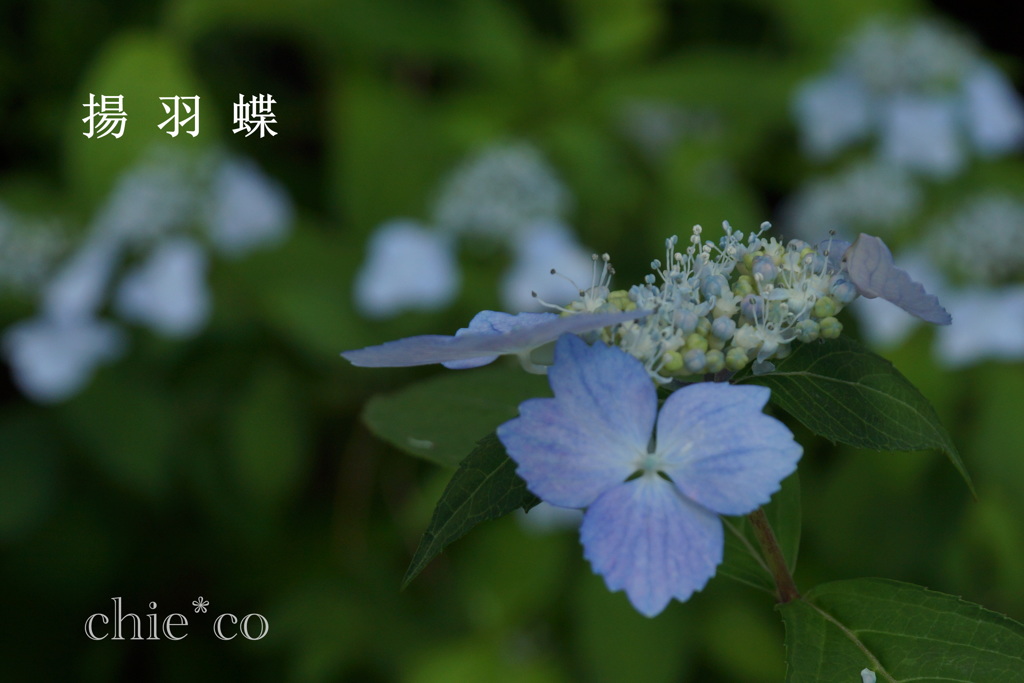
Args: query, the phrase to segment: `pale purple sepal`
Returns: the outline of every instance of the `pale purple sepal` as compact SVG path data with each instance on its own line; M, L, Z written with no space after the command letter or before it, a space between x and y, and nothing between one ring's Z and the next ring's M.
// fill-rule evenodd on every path
M941 305L936 296L927 292L922 284L913 280L907 272L895 266L892 253L880 238L862 233L854 243L846 250L843 259L850 280L856 287L860 295L866 298L880 297L898 306L909 313L929 322L941 325L949 325L953 319Z

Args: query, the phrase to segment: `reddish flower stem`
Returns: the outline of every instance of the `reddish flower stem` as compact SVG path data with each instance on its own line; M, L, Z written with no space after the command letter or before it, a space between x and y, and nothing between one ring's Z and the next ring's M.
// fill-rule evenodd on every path
M760 508L748 515L748 519L752 526L756 538L761 548L769 568L775 581L778 601L784 604L801 597L786 563L773 530L762 508Z

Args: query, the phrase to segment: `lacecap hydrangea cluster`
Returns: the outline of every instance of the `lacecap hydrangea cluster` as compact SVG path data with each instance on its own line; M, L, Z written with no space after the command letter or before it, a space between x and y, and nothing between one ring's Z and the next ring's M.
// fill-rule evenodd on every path
M559 309L564 314L644 310L652 312L644 318L622 322L599 333L603 342L619 347L641 361L652 378L661 385L686 376L738 371L750 364L755 374L773 370L772 360L788 356L792 343L837 338L843 329L836 315L859 295L857 288L847 277L841 259L848 243L827 239L814 246L796 238L787 242L763 235L772 226L764 222L758 231L745 235L724 222L725 235L717 243L702 240L702 228L695 225L686 248L682 248L676 235L666 240L665 260L654 260L644 282L625 289L611 290L613 270L608 255L596 256L593 286L580 292L580 298Z

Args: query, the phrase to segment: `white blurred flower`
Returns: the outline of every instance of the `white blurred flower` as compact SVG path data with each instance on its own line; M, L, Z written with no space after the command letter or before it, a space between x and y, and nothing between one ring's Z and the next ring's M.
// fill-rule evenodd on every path
M238 257L262 246L276 246L287 237L293 217L293 209L285 191L264 174L255 163L248 160L231 158L220 163L214 172L205 214L206 223L212 242L219 252L228 257Z
M942 98L899 95L888 99L881 104L881 154L883 159L895 165L921 172L932 177L948 178L962 169L965 163L965 153L959 138L956 103L951 98Z
M931 223L926 230L926 246L933 260L946 271L975 283L997 283L1024 276L1024 200L1011 195L991 192L970 199L953 212Z
M184 228L194 221L199 206L201 190L208 177L209 158L192 156L165 148L157 148L120 177L92 224L91 233L95 238L110 239L136 245L151 243L170 233Z
M954 319L954 324L938 330L936 352L940 361L951 367L962 367L986 359L1005 360L1019 360L1024 358L1024 285L1002 288L973 288L955 291L946 295L943 300Z
M47 314L62 318L81 318L93 315L103 306L110 280L121 256L121 243L112 238L100 237L88 241L60 266L43 290L42 310Z
M147 325L155 331L169 337L187 337L195 334L206 324L210 311L210 298L205 277L208 259L204 250L192 240L180 237L166 240L150 253L145 261L123 276L116 293L115 307L119 314L127 320Z
M799 235L811 238L831 229L848 234L852 239L861 231L884 235L891 233L895 227L905 224L917 213L922 203L921 191L905 169L876 162L863 162L851 166L833 176L812 181L799 191L786 208L787 224Z
M354 293L357 306L364 315L376 318L390 317L407 310L434 310L446 306L457 294L460 277L453 248L447 238L408 219L396 219L384 223L375 230L367 243L367 256L356 277Z
M794 104L794 113L798 122L804 148L808 155L816 159L827 159L834 156L843 149L867 136L872 126L869 93L860 81L846 74L831 74L804 84L797 92Z
M940 363L950 368L960 368L986 359L1017 360L1024 358L1024 286L956 288L949 284L932 263L925 248L918 247L902 252L898 258L900 265L929 291L939 296L952 318L952 324L935 328L934 355ZM899 308L872 300L858 299L852 306L859 319L861 331L871 345L891 348L903 343L921 321L904 314Z
M12 370L14 381L25 394L37 402L52 403L66 399L78 392L90 378L98 365L116 359L124 349L124 336L121 330L113 325L90 316L59 317L43 315L12 325L3 335L3 349Z
M994 156L1018 149L1024 141L1024 104L1003 75L983 57L974 42L938 22L920 19L912 22L872 22L852 36L845 49L838 55L832 70L799 88L794 99L794 112L807 155L819 160L830 158L874 132L880 137L880 155L888 161L936 178L946 178L962 170L972 149L983 156Z
M852 36L840 59L841 68L847 69L874 91L881 93L904 91L939 91L953 89L977 60L977 50L973 43L944 24L928 19L919 19L912 21L873 20Z
M589 288L594 265L590 253L579 244L569 228L560 223L548 221L531 226L514 244L515 259L511 267L502 278L501 295L506 310L517 312L540 311L545 309L540 301L558 305L567 303L579 296L579 290ZM557 275L552 274L552 269L557 270Z
M491 147L464 162L451 173L443 185L436 204L434 222L443 230L458 234L473 234L503 241L537 221L561 219L569 209L570 196L542 155L535 147L522 143Z
M66 237L55 222L29 219L17 214L0 203L0 291L9 290L23 294L33 292L42 286L58 258L66 248Z
M971 71L964 83L965 113L968 133L979 152L987 156L995 156L1020 149L1024 141L1024 104L1005 76L997 69L987 64L981 64Z

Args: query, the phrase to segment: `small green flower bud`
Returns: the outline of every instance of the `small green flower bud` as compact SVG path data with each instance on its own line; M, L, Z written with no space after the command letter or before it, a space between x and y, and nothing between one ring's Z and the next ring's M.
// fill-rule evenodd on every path
M702 336L706 337L711 333L712 323L706 317L702 317L699 321L696 328L696 332Z
M696 332L687 336L685 345L687 349L697 349L703 352L708 350L708 341L706 337Z
M745 367L749 361L748 357L744 349L737 347L731 347L725 356L725 364L726 368L732 371L738 371Z
M828 295L820 298L815 302L813 310L814 316L820 319L831 317L835 315L839 311L839 307L836 301Z
M719 372L725 368L725 355L719 350L710 350L705 354L706 366L706 372L715 373Z
M842 330L842 324L834 317L825 317L820 322L820 336L825 339L834 339L838 337Z
M619 311L631 311L637 308L636 303L630 300L628 292L625 290L617 290L609 293L606 300Z
M676 373L682 369L684 364L682 355L676 351L666 351L662 357L662 361L661 372L668 374L672 374Z

